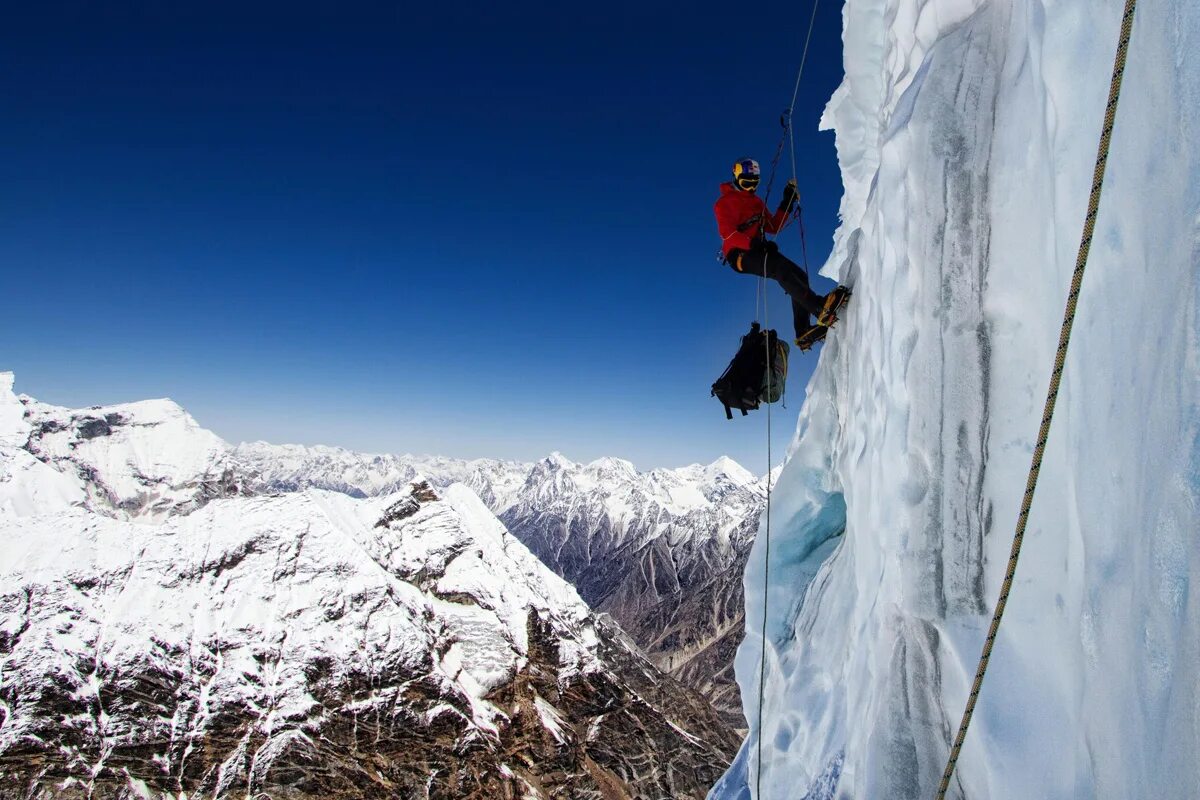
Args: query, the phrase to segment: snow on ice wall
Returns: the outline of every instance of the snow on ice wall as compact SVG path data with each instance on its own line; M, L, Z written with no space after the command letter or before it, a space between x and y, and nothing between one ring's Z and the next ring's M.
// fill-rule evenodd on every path
M821 356L773 502L764 714L759 725L757 705L765 537L761 532L746 575L748 635L736 663L752 733L712 798L933 798L967 694L1009 551L1081 232L1123 4L1115 0L847 0L844 11L845 79L829 103L823 123L835 129L845 188L835 249L823 272L855 287L853 304ZM1058 407L1012 596L950 796L971 798L1200 797L1200 592L1189 585L1200 567L1200 75L1200 7L1189 0L1142 3L1137 14L1100 213ZM756 791L761 740L761 792Z

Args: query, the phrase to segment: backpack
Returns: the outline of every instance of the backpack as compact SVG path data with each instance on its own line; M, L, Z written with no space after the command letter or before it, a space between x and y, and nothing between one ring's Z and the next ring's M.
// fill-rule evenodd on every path
M744 417L751 410L759 409L760 403L773 403L781 399L785 390L789 345L778 338L775 330L762 331L758 323L754 321L749 332L742 339L738 350L727 368L712 386L711 394L723 404L728 420L733 418L732 409L739 409ZM772 356L768 365L768 351Z

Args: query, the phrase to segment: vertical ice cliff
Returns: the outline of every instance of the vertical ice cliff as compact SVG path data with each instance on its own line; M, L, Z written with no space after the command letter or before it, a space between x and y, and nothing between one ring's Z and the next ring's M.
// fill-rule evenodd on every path
M823 273L855 287L852 306L826 345L772 502L770 570L764 585L765 531L761 529L746 574L747 635L736 664L751 734L712 798L933 798L962 711L1011 543L1084 217L1123 3L1112 0L847 0L844 11L845 77L822 121L835 130L845 189L835 249ZM1200 568L1200 336L1200 5L1181 1L1145 3L1138 9L1098 223L1058 406L1016 582L950 796L971 798L1200 797L1200 594L1189 585ZM766 630L762 717L759 713L761 631Z

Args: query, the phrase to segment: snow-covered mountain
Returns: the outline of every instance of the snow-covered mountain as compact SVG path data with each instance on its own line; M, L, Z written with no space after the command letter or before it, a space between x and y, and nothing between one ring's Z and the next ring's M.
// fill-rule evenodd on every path
M467 486L456 483L436 490L418 478L393 493L365 499L317 489L278 494L236 476L227 447L167 400L71 412L13 396L11 372L0 375L0 798L200 796L519 798L701 797L727 762L737 742L704 700L653 668L615 625L594 614L573 590L515 539Z
M419 456L366 455L329 447L276 446L260 442L237 447L233 454L234 474L280 492L315 486L358 496L372 496L406 484L420 473L440 487L457 481L471 487L516 536L559 575L570 581L593 608L609 614L636 640L658 666L705 693L735 727L744 725L732 668L734 651L742 636L742 573L764 501L764 482L727 457L709 464L638 472L630 462L610 457L580 465L558 453L531 464L482 459L467 461Z
M591 606L612 615L654 659L657 665L705 692L740 728L739 699L732 673L732 655L743 633L741 578L765 498L764 483L727 457L708 465L639 473L627 462L610 458L579 465L555 454L533 465L520 488L496 509L501 519L536 555L574 585Z
M466 460L429 456L378 454L364 454L336 447L268 444L261 442L239 444L232 450L231 459L241 473L255 475L258 482L273 491L292 491L315 488L341 492L354 497L372 497L384 495L406 486L418 475L425 476L438 486L457 482L469 485L493 510L499 506L498 496L507 497L520 486L530 466L524 463L487 459Z
M747 637L736 664L752 732L713 798L934 798L964 708L1009 556L1086 212L1123 4L1107 0L848 0L844 9L845 79L826 108L824 124L835 129L845 191L834 251L823 272L854 287L854 299L823 350L776 493L769 568L761 534L747 568ZM1200 798L1200 593L1192 586L1200 569L1200 6L1192 1L1138 4L1100 210L1058 402L1016 578L948 798ZM767 613L762 718L757 713L764 605Z
M21 415L20 434L10 433L10 437L25 438L16 445L62 473L77 477L91 508L126 518L160 521L173 514L191 510L216 497L240 492L226 461L229 448L223 440L198 425L181 407L166 399L76 410L55 407L27 398L14 406L11 372L0 384L0 402L9 403L9 413Z

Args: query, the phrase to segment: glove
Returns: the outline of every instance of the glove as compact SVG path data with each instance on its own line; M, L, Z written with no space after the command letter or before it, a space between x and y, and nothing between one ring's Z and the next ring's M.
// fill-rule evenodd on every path
M739 232L744 232L759 225L762 219L762 213L756 214L736 227Z
M794 180L789 180L784 189L779 209L790 213L798 200L798 190Z

